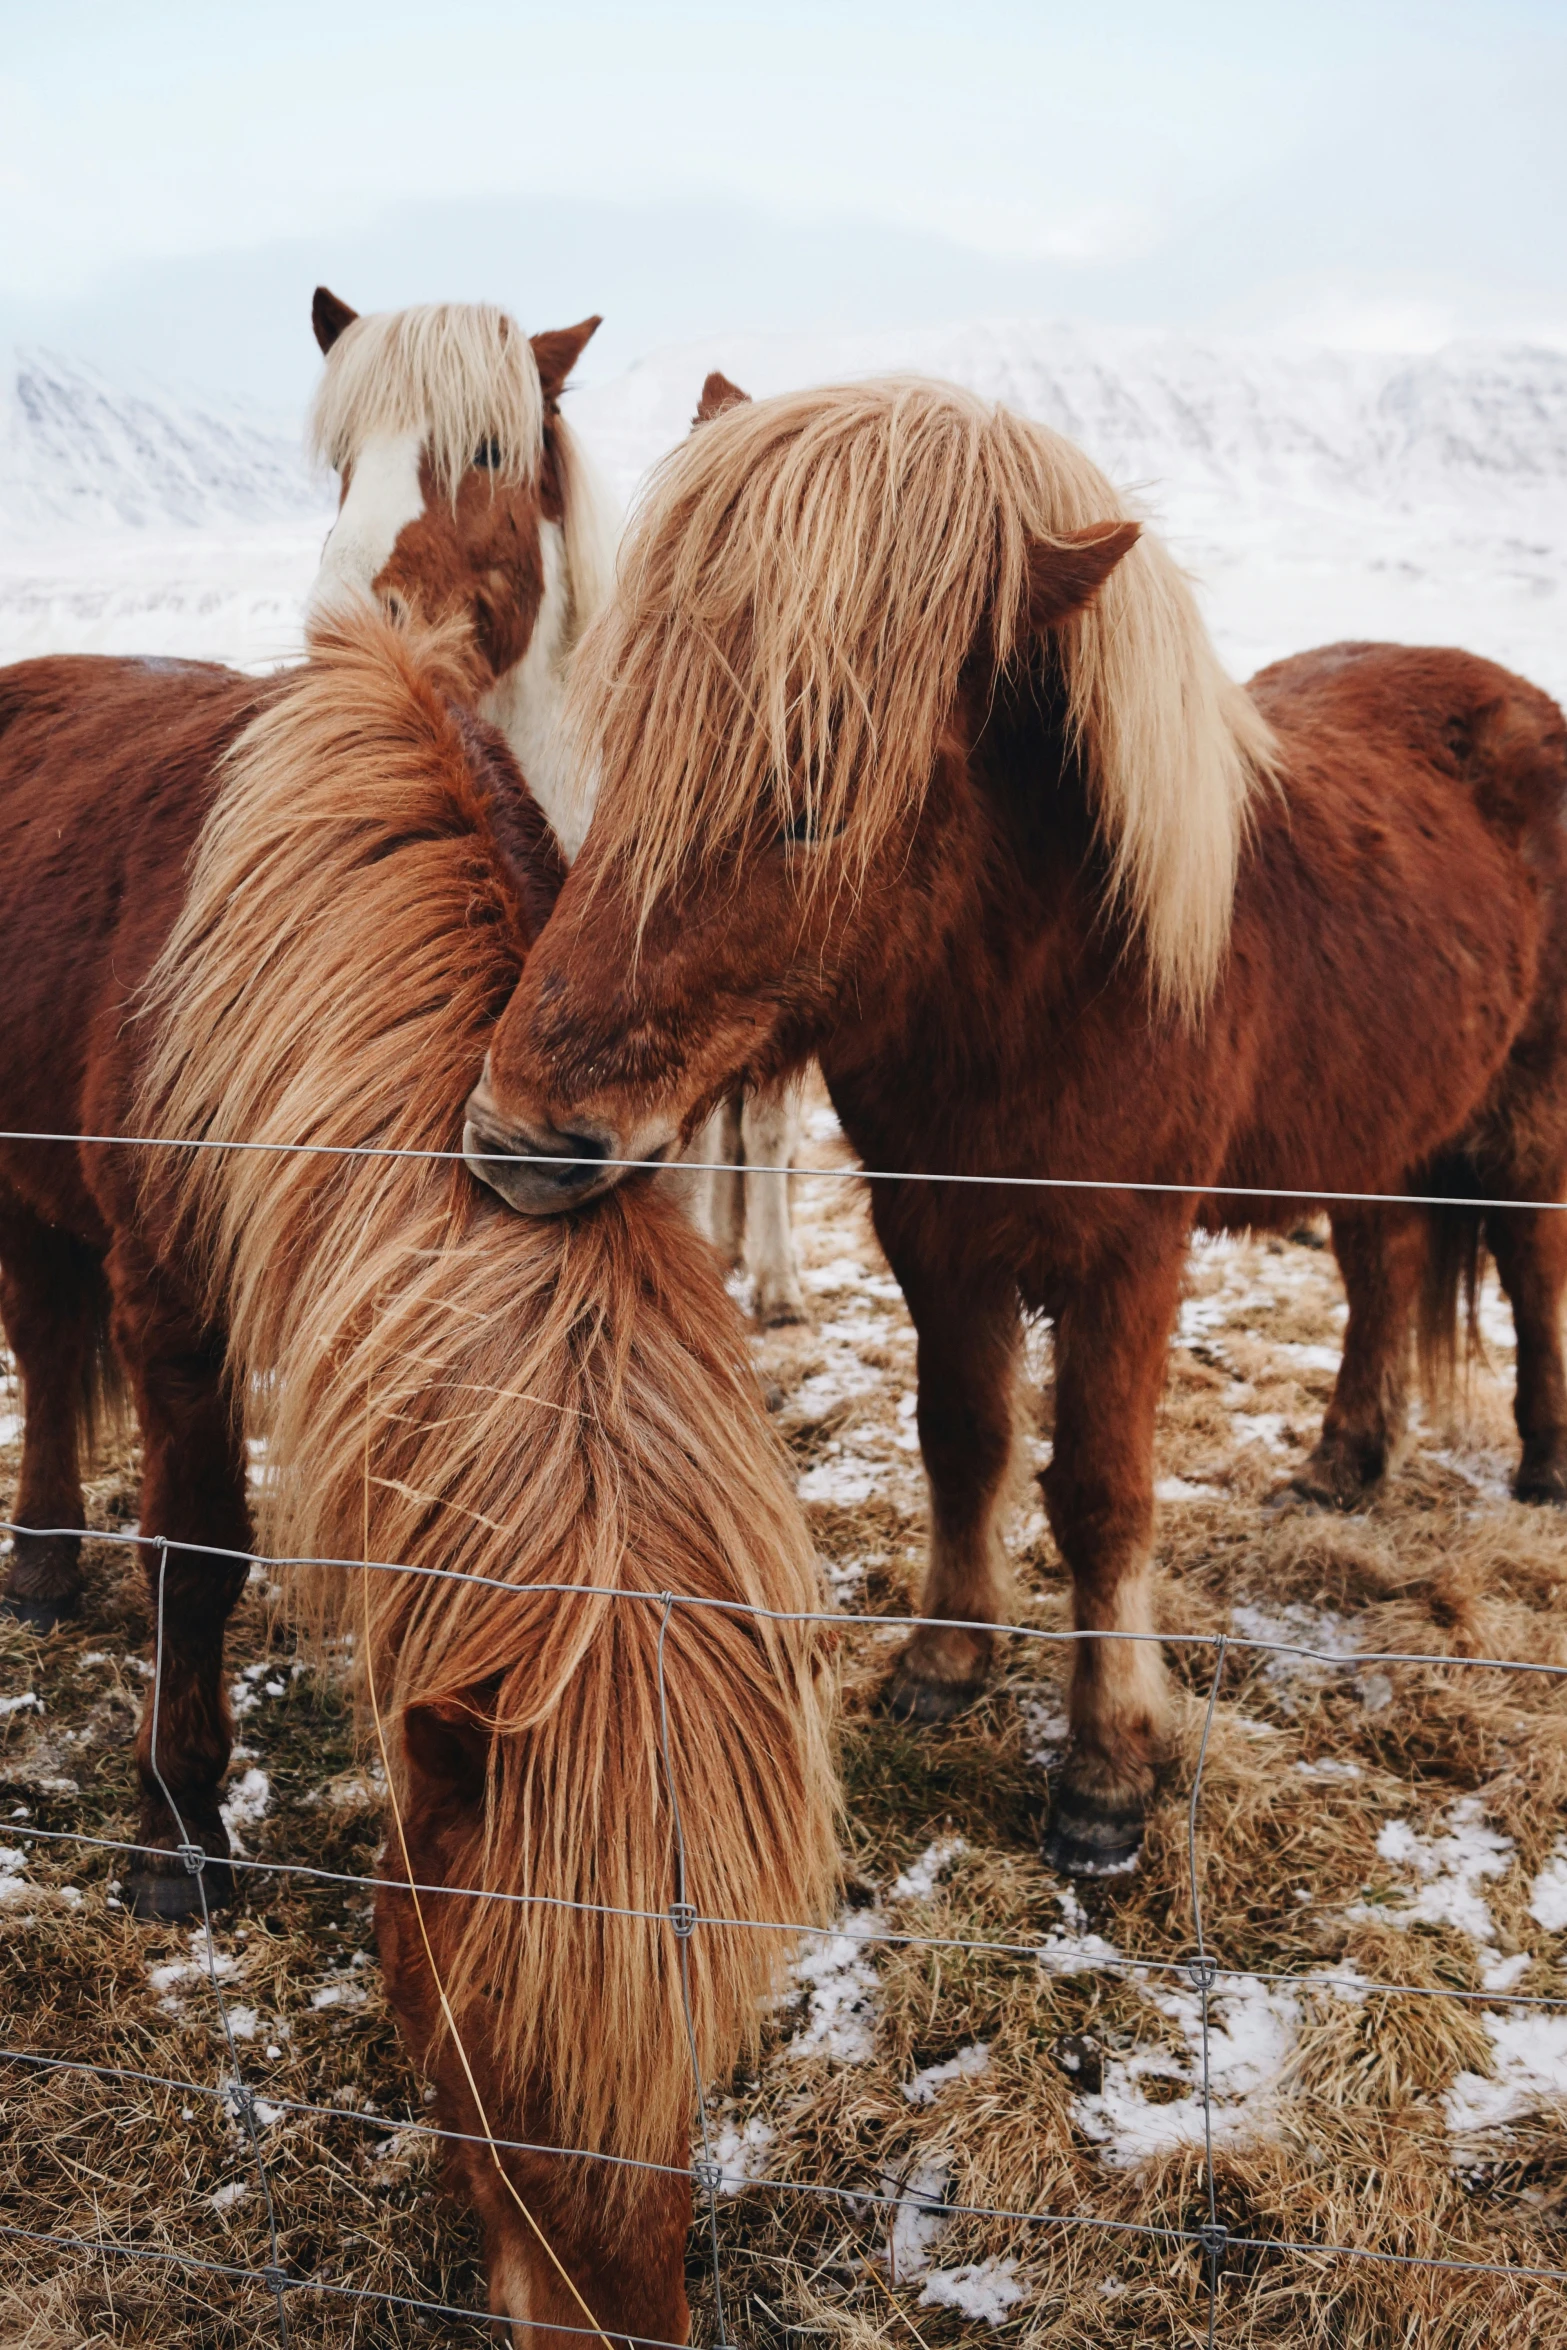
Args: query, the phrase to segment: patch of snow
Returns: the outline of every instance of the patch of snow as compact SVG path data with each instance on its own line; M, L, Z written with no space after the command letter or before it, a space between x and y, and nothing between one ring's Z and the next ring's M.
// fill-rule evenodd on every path
M1304 1370L1312 1370L1337 1374L1342 1361L1342 1349L1330 1345L1289 1342L1275 1342L1270 1351Z
M228 2006L227 2013L229 2029L235 2039L250 2040L256 2038L259 2022L259 2011L251 2006Z
M881 2192L896 2202L889 2218L889 2269L893 2284L912 2282L927 2274L934 2250L950 2223L945 2206L950 2166L938 2159L918 2167L906 2181L890 2173L882 2178Z
M1122 1957L1113 1945L1097 1934L1087 1930L1086 1914L1075 1892L1068 1886L1058 1891L1056 1897L1063 1914L1063 1927L1048 1935L1038 1951L1039 1962L1052 1972L1067 1976L1091 1972L1106 1964L1119 1965Z
M932 2106L943 2088L955 2081L980 2077L989 2069L990 2044L981 2042L963 2047L950 2059L919 2071L903 2087L903 2094L910 2103L919 2106Z
M1264 1665L1264 1678L1282 1689L1285 1711L1293 1710L1292 1684L1317 1687L1334 1675L1334 1667L1323 1659L1353 1656L1361 1643L1352 1622L1331 1610L1297 1602L1274 1606L1256 1602L1236 1605L1231 1610L1232 1635L1239 1640L1263 1644L1280 1643ZM1314 1655L1296 1653L1302 1649L1318 1652Z
M1529 1970L1533 1963L1532 1954L1521 1952L1510 1957L1500 1958L1483 1964L1481 1970L1481 1984L1484 1989L1498 1992L1511 1990Z
M1138 1970L1139 1987L1152 2006L1179 2026L1186 2047L1180 2054L1159 2046L1106 2060L1101 2090L1073 2099L1074 2114L1085 2134L1102 2146L1104 2161L1118 2168L1183 2145L1201 2146L1206 2135L1202 2081L1201 2003L1197 1993L1153 1986ZM1266 2136L1271 2120L1269 2092L1296 2044L1300 2020L1299 2000L1292 1990L1246 1976L1225 1979L1209 1994L1208 2065L1212 2134L1215 2142ZM1145 2096L1142 2082L1179 2083L1188 2093L1154 2104Z
M938 1879L952 1863L969 1850L966 1841L960 1836L949 1836L932 1843L921 1856L896 1878L891 1888L891 1898L897 1900L930 1898Z
M1284 1435L1286 1415L1274 1412L1235 1412L1230 1415L1230 1425L1240 1440L1248 1442L1257 1442L1272 1450L1287 1450Z
M826 1458L811 1466L799 1477L796 1494L802 1503L822 1503L844 1508L858 1507L870 1498L879 1481L875 1470L859 1456Z
M1160 1502L1169 1503L1223 1498L1220 1488L1210 1485L1191 1482L1177 1475L1170 1475L1157 1480L1154 1487L1154 1498Z
M251 2189L249 2183L239 2179L215 2191L209 2199L211 2209L219 2215L250 2195Z
M8 1445L19 1441L22 1437L24 1425L23 1417L18 1413L0 1413L0 1445Z
M1497 2127L1517 2119L1541 2105L1567 2100L1567 2015L1534 2011L1502 2013L1486 2010L1484 2019L1492 2044L1494 2078L1488 2079L1468 2071L1458 2074L1443 2100L1449 2127L1456 2135Z
M41 1715L45 1709L42 1701L35 1692L27 1691L15 1696L0 1698L0 1718L32 1709Z
M1299 1774L1316 1783L1343 1782L1363 1776L1362 1766L1356 1762L1325 1758L1314 1762L1300 1761L1293 1766Z
M228 1796L220 1805L220 1814L238 1853L243 1854L247 1848L240 1834L241 1830L255 1827L266 1816L271 1800L270 1783L267 1773L257 1766L250 1766L230 1788Z
M846 1910L835 1932L810 1943L790 1968L791 1979L809 1991L807 2015L785 2050L792 2057L824 2057L840 2063L862 2063L873 2055L877 1983L867 1950L867 1939L883 1930L883 1920L873 1910Z
M726 2196L737 2194L743 2187L764 2177L768 2152L776 2135L774 2128L759 2115L752 2115L738 2130L730 2121L720 2130L713 2148L713 2155L720 2169L719 2193Z
M1017 1702L1023 1728L1025 1760L1037 1767L1048 1768L1060 1760L1070 1741L1071 1726L1069 1716L1054 1702L1032 1697L1021 1697Z
M918 2306L953 2308L972 2320L981 2320L996 2328L1003 2323L1009 2310L1022 2298L1023 2289L1016 2279L1016 2260L993 2258L977 2263L927 2274Z
M362 1983L341 1977L318 1988L312 1995L310 2004L314 2011L341 2009L357 2010L365 2007L367 1995Z
M1534 1880L1528 1907L1530 1915L1549 1932L1567 1931L1567 1839L1559 1838L1549 1859Z
M1483 1882L1507 1874L1516 1848L1510 1839L1485 1825L1481 1798L1468 1795L1450 1806L1445 1833L1425 1838L1403 1817L1386 1821L1377 1838L1378 1855L1421 1880L1418 1891L1398 1907L1358 1904L1345 1913L1357 1921L1376 1920L1403 1928L1416 1923L1447 1924L1480 1944L1495 1941L1495 1928L1490 1909L1479 1888Z

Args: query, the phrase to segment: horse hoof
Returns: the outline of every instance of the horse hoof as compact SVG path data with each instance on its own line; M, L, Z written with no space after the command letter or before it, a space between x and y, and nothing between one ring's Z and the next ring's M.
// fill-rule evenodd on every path
M1567 1472L1559 1468L1520 1469L1514 1480L1514 1496L1519 1502L1531 1505L1567 1508Z
M125 1909L141 1923L185 1923L203 1917L202 1887L204 1883L207 1913L214 1913L231 1905L233 1898L233 1878L228 1866L209 1860L201 1881L181 1867L177 1873L165 1873L142 1866L127 1878L123 1897Z
M900 1667L886 1688L883 1707L896 1719L930 1725L946 1723L971 1707L983 1694L985 1685L982 1680L960 1682L930 1680Z
M799 1299L784 1296L766 1301L759 1301L755 1316L758 1326L768 1329L804 1325L808 1318L803 1302Z
M1130 1874L1137 1868L1143 1846L1144 1816L1137 1807L1109 1805L1064 1790L1057 1796L1042 1846L1042 1858L1055 1873L1079 1877L1109 1877Z
M79 1603L78 1595L55 1597L33 1597L11 1593L0 1595L0 1609L28 1628L40 1633L48 1633L77 1615Z

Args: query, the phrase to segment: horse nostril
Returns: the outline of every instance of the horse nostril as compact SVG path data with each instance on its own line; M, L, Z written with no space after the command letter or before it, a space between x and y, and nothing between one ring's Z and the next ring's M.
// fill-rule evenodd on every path
M552 1143L559 1146L558 1151L552 1147L551 1155L567 1160L576 1160L596 1164L608 1158L608 1143L593 1135L566 1130L555 1130Z

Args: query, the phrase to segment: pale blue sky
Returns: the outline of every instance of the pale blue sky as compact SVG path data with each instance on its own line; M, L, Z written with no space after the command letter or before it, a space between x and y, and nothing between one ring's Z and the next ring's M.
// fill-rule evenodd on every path
M1290 326L1340 339L1430 341L1464 330L1567 333L1567 0L1360 0L1008 5L1008 0L773 0L558 0L550 7L469 0L274 0L263 8L189 0L0 0L0 339L33 333L219 381L256 381L261 332L279 342L274 393L306 380L309 349L283 356L284 324L317 274L352 273L344 295L363 304L492 291L537 324L595 306L611 314L600 363L705 327L788 325L860 311L878 321L1011 309L1199 325Z

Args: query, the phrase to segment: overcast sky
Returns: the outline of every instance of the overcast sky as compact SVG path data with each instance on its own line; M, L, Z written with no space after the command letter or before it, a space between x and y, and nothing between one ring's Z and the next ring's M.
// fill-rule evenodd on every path
M886 325L1013 310L1424 346L1465 331L1567 336L1567 0L1343 0L1009 5L1007 0L772 0L427 1L269 0L261 7L172 0L0 0L0 342L32 337L169 375L292 400L308 383L314 353L300 329L318 275L360 306L492 293L539 326L601 308L600 374L659 342L702 331L862 318Z

